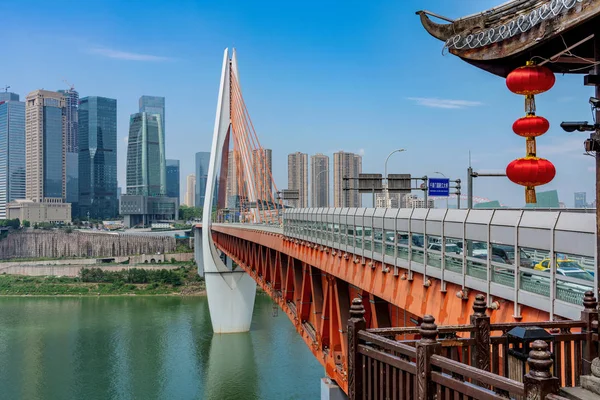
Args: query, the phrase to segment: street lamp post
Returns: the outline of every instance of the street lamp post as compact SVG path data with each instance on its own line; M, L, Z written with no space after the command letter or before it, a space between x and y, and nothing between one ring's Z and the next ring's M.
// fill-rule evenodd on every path
M438 174L444 177L445 178L446 178L448 177L444 174L440 172L435 172L433 173ZM448 203L449 205L448 201L448 197L446 197L446 208L447 210L449 206Z
M392 154L396 153L397 152L402 152L407 151L403 148L394 150L387 156L384 167L384 172L385 184L384 188L385 192L385 202L386 208L389 208L390 204L389 191L388 192L387 165L388 161ZM375 207L375 204L373 204L373 207Z

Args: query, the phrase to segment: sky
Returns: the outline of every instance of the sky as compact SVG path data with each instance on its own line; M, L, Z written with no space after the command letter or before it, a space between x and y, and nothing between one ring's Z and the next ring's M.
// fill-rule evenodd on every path
M454 19L493 7L503 0L301 1L210 1L102 0L92 1L54 0L0 1L3 31L0 71L0 86L8 85L23 97L35 89L57 90L67 88L66 79L82 96L102 96L118 99L118 185L125 187L126 146L130 114L138 111L138 98L144 94L166 97L166 155L181 162L181 193L185 192L185 176L194 172L195 152L210 151L223 52L224 48L237 48L240 81L245 101L263 147L273 149L273 175L278 188L287 188L287 154L296 152L328 154L333 162L333 153L340 150L362 153L364 173L383 173L385 157L396 148L408 150L391 156L387 172L434 176L436 171L465 182L470 150L472 167L479 172L503 172L509 162L525 154L525 140L512 133L512 122L523 115L523 97L510 93L503 79L480 70L451 55L442 53L443 43L427 34L414 11L425 9ZM560 200L573 207L573 192L584 191L592 202L595 179L593 158L583 154L584 133L565 134L558 126L562 120L592 120L587 99L594 94L591 88L583 86L582 75L559 75L553 89L536 97L537 113L551 121L550 132L538 139L538 156L551 160L558 170L555 180L538 191L558 189ZM476 178L473 194L519 208L524 202L524 189L505 178Z

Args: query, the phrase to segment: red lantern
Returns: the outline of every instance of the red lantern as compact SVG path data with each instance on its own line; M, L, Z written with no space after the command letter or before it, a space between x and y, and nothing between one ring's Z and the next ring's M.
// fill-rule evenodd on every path
M526 203L536 203L535 187L549 183L555 177L556 171L554 165L548 160L536 157L525 157L513 161L506 167L506 175L512 182L526 187Z
M513 127L513 131L518 135L524 137L534 137L541 136L549 130L549 124L548 120L542 117L533 115L528 115L528 116L520 118L514 122Z
M544 66L540 66L536 65L532 62L528 61L526 66L520 67L512 71L506 78L506 85L511 92L522 95L530 96L542 93L552 88L555 82L555 77L552 71L548 68Z

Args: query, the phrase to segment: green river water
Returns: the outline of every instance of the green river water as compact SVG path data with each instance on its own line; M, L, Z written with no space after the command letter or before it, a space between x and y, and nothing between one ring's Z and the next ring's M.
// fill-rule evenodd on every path
M205 399L209 400L262 399L319 399L319 381L324 375L323 369L304 344L288 319L280 310L278 317L272 316L272 303L267 296L257 295L250 333L218 335L212 334L207 299L203 297L88 297L76 298L10 297L0 298L0 400L98 400Z

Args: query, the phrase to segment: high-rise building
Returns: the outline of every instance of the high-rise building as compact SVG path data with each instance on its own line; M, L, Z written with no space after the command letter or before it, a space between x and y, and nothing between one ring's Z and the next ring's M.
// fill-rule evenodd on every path
M0 93L0 219L7 219L7 204L17 199L25 199L25 103L19 101L19 95L8 92Z
M78 210L79 196L79 174L78 170L79 166L78 149L78 131L79 121L78 117L79 99L79 93L72 87L67 90L58 90L57 92L62 94L65 99L65 118L66 132L65 136L66 166L66 202L71 203L72 207L72 214L75 216L79 214Z
M230 197L239 195L239 184L238 179L240 171L238 170L243 167L241 163L241 160L239 151L229 151L228 156L228 172L227 177L226 196L228 202Z
M389 193L389 198L390 202L389 204L390 208L401 208L403 203L403 194L399 193ZM376 193L375 196L376 205L374 205L378 208L387 208L386 203L386 198L385 193Z
M6 92L0 92L0 102L3 101L18 101L20 100L20 96L18 94L10 92L4 91Z
M166 178L167 192L167 196L173 198L177 198L179 204L180 194L180 164L179 160L167 159L166 162Z
M161 124L163 135L164 136L166 131L165 128L165 97L142 95L139 100L139 112L141 113L145 112L149 114L159 114L161 119Z
M37 90L28 94L26 101L26 198L38 202L64 202L66 194L66 151L65 138L66 134L65 97L60 93L42 90Z
M257 193L257 199L260 200L268 201L272 200L272 193L273 189L272 182L272 149L257 149L253 151L252 158L253 170Z
M422 198L412 194L407 194L403 196L403 208L435 208L435 200L431 198L428 198L427 203L427 207L424 198Z
M186 187L185 204L189 207L195 207L196 182L196 175L194 174L189 174L186 179Z
M587 208L588 204L587 206L586 192L575 192L574 195L574 207L577 208Z
M142 113L131 114L128 144L127 163L127 195L157 196L166 195L165 139L160 114Z
M110 219L118 215L118 200L119 196L117 178L117 100L103 97L89 96L81 99L79 109L79 136L78 140L79 180L79 218Z
M311 207L329 207L329 157L320 153L315 155L311 156Z
M334 153L334 207L361 207L361 196L358 192L358 184L357 179L362 170L362 157L356 154L341 151Z
M205 195L208 177L208 171L210 159L210 152L196 152L196 171L195 202L195 206L199 208L203 208L204 206ZM214 193L217 193L216 189Z
M288 155L288 189L298 190L299 194L299 200L290 200L289 204L294 207L301 208L308 208L308 154L297 152Z

